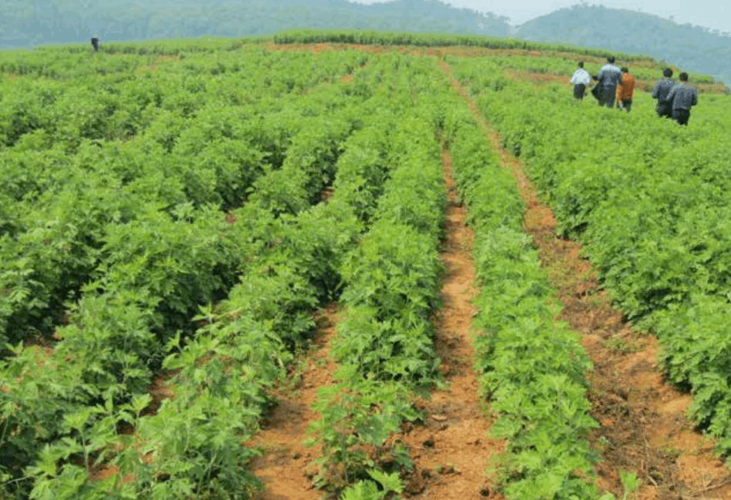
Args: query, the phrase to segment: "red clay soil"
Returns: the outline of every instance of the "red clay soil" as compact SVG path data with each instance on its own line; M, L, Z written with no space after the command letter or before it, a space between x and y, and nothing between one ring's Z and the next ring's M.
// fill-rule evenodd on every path
M346 73L341 77L339 81L344 84L348 84L352 83L355 79L355 75L352 73ZM362 69L365 68L370 65L370 61L367 61L359 67Z
M581 246L576 242L560 239L556 235L556 223L550 208L541 202L520 161L501 147L502 142L499 135L489 127L464 89L452 78L453 85L467 101L472 112L481 125L496 151L500 152L503 165L513 173L527 207L524 217L525 230L532 236L541 257L542 263L564 307L561 316L576 331L583 335L583 344L594 363L594 371L588 374L593 417L601 424L592 437L594 448L601 453L602 461L598 466L599 486L622 498L623 490L619 475L620 471L634 472L643 484L636 496L637 500L704 499L731 499L731 476L723 462L715 458L713 443L696 432L684 415L691 401L690 396L665 383L656 360L659 345L656 338L636 332L619 311L614 309L607 294L601 289L595 272L588 261L580 256ZM448 66L441 66L452 77Z
M447 500L486 499L502 498L486 480L488 461L503 450L502 443L488 438L490 420L485 411L484 402L480 399L478 379L472 368L473 349L470 337L471 322L476 310L472 303L475 294L475 268L470 256L473 238L472 231L465 226L466 215L464 207L459 204L452 177L450 156L446 150L442 156L449 196L446 237L441 258L447 270L442 286L441 296L443 307L437 320L436 348L441 361L440 369L448 386L432 393L430 399L419 401L418 406L426 415L425 424L407 430L401 439L409 446L416 468L405 493L414 498Z
M271 42L267 42L263 44L266 49L276 51L307 51L316 53L349 50L357 50L368 53L377 54L392 52L422 56L438 56L444 51L440 48L436 47L393 46L361 44L338 44L334 43L292 44L278 44Z
M533 71L513 69L509 69L505 71L512 78L523 81L529 81L537 86L555 83L564 84L573 87L570 83L570 78L563 75L557 75L549 73L542 73Z
M265 490L255 498L259 500L313 500L321 497L322 493L314 489L308 464L319 455L318 449L305 446L304 441L309 437L308 430L311 422L320 416L311 410L311 406L317 399L317 390L321 387L333 384L334 362L329 355L329 343L334 334L338 318L337 304L331 304L317 316L317 331L313 340L314 348L304 359L304 363L296 391L284 390L278 395L278 404L264 422L261 430L248 445L263 448L263 455L250 462L250 468L265 485Z
M341 51L347 49L359 50L372 53L381 53L386 51L386 47L373 45L336 44L328 43L305 43L279 44L272 42L266 42L262 45L267 49L273 51L292 51L299 52L301 51L317 53L326 52Z
M358 50L378 54L388 52L396 52L424 56L435 56L440 57L447 55L462 57L500 57L516 55L520 56L549 57L558 53L546 53L522 49L495 49L475 47L456 46L442 47L421 47L405 45L382 45L360 44L331 43L323 42L319 43L279 44L272 42L267 42L262 45L269 50L294 51L326 52L348 50ZM582 60L590 60L586 58Z
M180 61L181 60L180 55L156 55L155 57L155 61L160 62L176 61Z
M168 383L180 370L174 370L174 371L159 373L154 379L148 388L148 392L152 398L151 402L145 410L144 415L149 417L156 415L163 401L174 396L174 392Z
M154 75L156 73L160 64L163 64L180 62L181 60L179 55L158 55L155 56L152 64L139 66L136 71L141 72L148 70Z

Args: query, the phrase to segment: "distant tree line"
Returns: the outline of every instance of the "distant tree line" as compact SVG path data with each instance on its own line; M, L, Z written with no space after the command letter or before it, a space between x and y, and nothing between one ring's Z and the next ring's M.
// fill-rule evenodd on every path
M93 36L97 36L103 41L123 41L174 37L187 38L205 35L232 36L271 34L285 29L302 28L325 29L375 29L420 32L467 33L503 37L509 36L510 26L506 18L465 9L457 9L435 0L402 0L386 4L366 5L351 3L345 0L210 0L203 2L197 0L112 0L101 2L86 0L6 0L0 22L0 47L26 47L50 43L68 43L88 41Z

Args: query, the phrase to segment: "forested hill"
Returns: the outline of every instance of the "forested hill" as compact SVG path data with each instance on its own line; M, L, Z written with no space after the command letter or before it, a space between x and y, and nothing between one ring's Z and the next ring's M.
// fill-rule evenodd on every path
M204 35L235 36L266 34L293 28L336 29L369 29L420 32L464 33L503 37L509 36L510 26L505 18L464 9L458 9L436 0L400 0L384 4L366 5L339 0L91 0L4 0L0 20L0 48L25 47L49 43L87 42L95 34L103 41L137 40L174 37L189 38Z
M712 75L723 80L727 84L731 83L731 36L688 24L681 24L652 15L628 10L609 9L599 6L576 6L571 8L563 9L535 19L520 26L517 36L528 40L576 45L614 50L630 54L639 53L666 60L683 68Z

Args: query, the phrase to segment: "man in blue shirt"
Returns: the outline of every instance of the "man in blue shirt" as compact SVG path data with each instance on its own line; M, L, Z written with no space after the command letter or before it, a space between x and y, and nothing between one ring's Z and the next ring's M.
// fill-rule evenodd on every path
M616 90L622 79L622 73L619 67L615 65L614 66L615 58L610 56L607 59L608 64L602 67L600 72L596 78L601 86L601 94L600 105L605 105L611 109L614 105Z
M670 92L677 82L671 79L673 71L667 67L663 72L664 77L656 83L656 85L652 93L652 97L658 101L657 104L656 111L659 117L672 118L672 103L667 99Z
M690 108L698 104L697 91L688 81L688 74L684 72L679 75L680 83L672 88L667 97L667 101L672 103L672 112L673 118L681 125L687 125L690 117Z

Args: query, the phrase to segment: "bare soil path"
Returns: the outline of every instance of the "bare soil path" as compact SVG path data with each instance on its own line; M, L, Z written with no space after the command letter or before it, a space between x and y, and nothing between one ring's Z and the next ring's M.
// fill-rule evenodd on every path
M599 486L622 498L623 490L619 476L620 470L636 473L642 484L636 498L642 500L731 499L731 476L723 462L715 458L712 443L694 430L684 414L691 400L690 396L665 383L656 361L659 344L655 337L639 334L625 320L622 314L613 308L607 294L600 288L596 273L588 261L580 256L581 246L575 242L556 237L556 223L550 208L540 200L520 161L503 148L499 134L486 123L473 100L454 78L448 65L440 61L440 66L450 77L455 88L465 99L496 151L500 153L503 166L511 169L527 207L523 223L539 251L543 265L564 306L561 318L569 323L574 330L583 334L583 344L595 364L594 370L589 376L593 416L601 424L593 437L594 447L602 453L602 461L598 466Z
M332 384L335 364L329 354L329 345L338 321L338 305L333 303L317 315L317 331L313 340L312 350L305 355L299 381L295 390L285 390L278 394L278 404L264 422L261 430L248 445L263 448L264 454L251 462L250 469L265 483L265 489L256 500L312 500L321 498L323 493L314 489L309 473L308 464L319 455L318 449L305 446L304 441L309 437L308 430L311 422L320 416L311 410L312 404L316 401L318 388Z
M490 422L479 394L479 382L472 367L473 349L470 337L470 325L475 312L472 300L475 296L475 269L470 254L473 238L472 230L465 226L466 209L459 203L452 176L451 161L448 151L443 151L443 161L448 198L446 237L441 258L447 270L442 286L441 297L444 304L437 321L436 348L441 361L440 369L448 386L431 394L431 399L419 401L419 408L426 413L426 422L407 431L402 439L410 448L416 467L414 476L406 491L413 497L444 500L495 499L501 498L485 478L489 460L502 451L502 443L488 438Z

